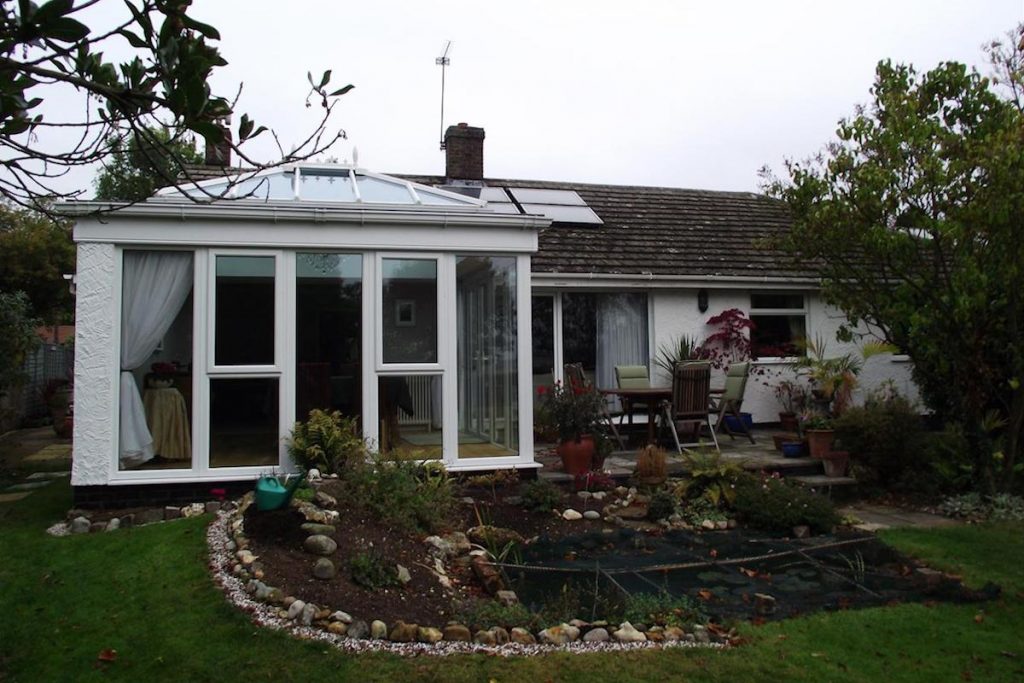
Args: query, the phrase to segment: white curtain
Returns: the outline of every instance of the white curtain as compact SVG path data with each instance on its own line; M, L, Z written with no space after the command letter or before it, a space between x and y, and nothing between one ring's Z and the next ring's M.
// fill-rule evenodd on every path
M120 459L123 466L135 466L153 458L153 440L145 419L145 413L139 389L131 371L142 366L150 357L168 330L191 291L193 282L193 256L190 252L126 251L124 255L121 325L120 434Z
M601 387L616 387L614 368L618 365L648 365L649 358L648 345L647 296L643 294L610 294L597 296L596 329L596 386ZM619 410L618 399L613 397L608 403L611 410Z

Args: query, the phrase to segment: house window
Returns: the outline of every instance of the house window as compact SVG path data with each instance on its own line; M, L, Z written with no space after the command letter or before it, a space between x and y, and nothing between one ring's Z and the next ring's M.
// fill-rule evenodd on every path
M437 260L432 258L384 258L381 263L383 358L384 364L398 364L407 363L438 364L438 329L437 325L438 279Z
M803 354L800 344L807 336L807 313L805 296L801 293L785 292L759 292L751 294L751 307L750 318L755 326L751 333L752 354L755 358L772 357L789 357Z

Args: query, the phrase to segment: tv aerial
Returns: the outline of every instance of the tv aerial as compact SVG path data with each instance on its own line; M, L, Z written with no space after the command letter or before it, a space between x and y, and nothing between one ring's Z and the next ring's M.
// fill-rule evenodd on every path
M447 41L442 55L435 59L435 64L441 66L441 93L440 116L440 131L439 136L440 142L439 144L442 151L446 149L444 138L444 105L446 68L450 63L450 59L448 55L451 45L451 40Z

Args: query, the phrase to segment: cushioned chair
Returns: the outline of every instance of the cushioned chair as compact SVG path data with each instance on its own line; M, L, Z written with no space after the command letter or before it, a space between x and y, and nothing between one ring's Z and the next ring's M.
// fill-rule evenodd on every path
M650 382L648 368L642 365L625 365L614 367L615 375L618 388L623 389L650 388ZM636 402L624 397L620 397L622 408L622 414L620 418L620 425L628 416L629 424L632 425L634 412L646 413L648 409L646 403Z
M716 450L720 450L716 435L711 425L709 409L711 368L709 362L681 362L674 366L672 376L672 400L662 404L662 417L670 428L677 449L681 454L683 447L701 446L700 435L702 427L707 426ZM680 431L690 435L691 441L682 444L679 436Z
M741 417L741 410L750 367L750 362L732 363L727 371L725 386L723 392L717 396L711 411L717 413L717 420L714 426L715 432L724 429L731 438L737 437L725 419L727 415L733 416L741 434L745 435L752 444L756 442Z

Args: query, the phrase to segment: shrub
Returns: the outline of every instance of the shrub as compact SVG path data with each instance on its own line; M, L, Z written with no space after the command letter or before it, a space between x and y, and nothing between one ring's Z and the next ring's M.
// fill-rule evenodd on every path
M676 626L681 627L696 623L704 623L708 621L708 617L697 602L685 596L676 597L666 592L657 593L634 593L626 599L622 619L635 624L640 623L647 625Z
M818 533L827 533L840 522L839 517L830 501L819 495L773 477L760 478L745 474L737 479L735 509L751 526L773 531L788 532L795 526L806 525Z
M523 505L532 511L547 512L560 506L563 496L562 490L555 484L547 480L538 479L527 483L522 488Z
M576 491L610 491L616 488L617 484L613 477L603 472L595 471L576 474L574 481Z
M703 449L696 452L688 452L685 457L685 467L688 475L676 486L675 494L681 498L694 499L702 496L716 507L731 506L735 498L735 481L743 472L742 468L736 464L723 459L720 453Z
M383 520L409 531L433 532L444 528L455 505L455 496L451 481L441 463L433 462L422 465L407 461L377 458L373 462L348 468L343 474L348 496L354 505L367 509Z
M329 412L316 409L311 411L306 422L297 421L287 444L288 452L294 461L306 470L315 468L324 473L340 473L355 462L360 462L365 459L366 451L365 444L360 435L356 417L343 417L339 411Z
M650 499L647 510L648 518L655 521L667 518L675 512L676 500L669 492L662 490L658 490Z
M351 558L349 567L352 580L359 585L369 590L375 590L400 585L396 567L388 564L378 552L361 552Z
M701 497L696 499L682 501L680 508L680 513L684 521L693 526L699 526L704 520L719 521L727 521L728 515L712 503L706 498Z
M1004 493L989 497L973 492L965 494L946 498L940 506L940 511L946 516L977 521L1024 521L1024 498Z
M640 450L638 454L635 474L638 478L645 479L664 479L667 474L667 465L666 452L662 449L653 445L648 445Z
M869 401L863 406L849 408L839 417L834 420L833 426L844 450L849 451L853 462L858 470L858 478L891 486L910 470L920 468L924 442L922 421L911 402L903 397L897 395Z
M506 606L493 599L475 599L464 604L457 610L460 621L473 630L484 630L494 627L502 627L508 629L515 627L525 627L532 631L543 627L538 616L533 613L526 607L520 603Z

